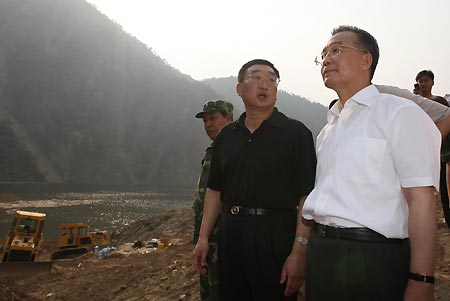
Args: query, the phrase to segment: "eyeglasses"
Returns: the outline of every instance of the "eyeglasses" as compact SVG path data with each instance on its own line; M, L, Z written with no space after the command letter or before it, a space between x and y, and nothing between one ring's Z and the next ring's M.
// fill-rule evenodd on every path
M322 66L323 62L328 55L331 55L331 57L335 57L339 55L342 51L342 48L352 49L366 53L368 53L368 51L363 49L351 46L339 44L335 44L330 46L323 51L320 56L316 56L314 62L317 66Z
M281 80L276 77L277 76L272 76L266 77L259 74L252 74L247 76L247 78L251 81L259 84L263 82L267 82L267 84L273 86L277 86Z

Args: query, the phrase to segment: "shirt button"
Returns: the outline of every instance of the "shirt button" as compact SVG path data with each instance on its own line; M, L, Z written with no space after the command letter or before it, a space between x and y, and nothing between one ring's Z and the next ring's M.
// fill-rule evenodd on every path
M251 138L250 140L249 138L248 142L252 142Z

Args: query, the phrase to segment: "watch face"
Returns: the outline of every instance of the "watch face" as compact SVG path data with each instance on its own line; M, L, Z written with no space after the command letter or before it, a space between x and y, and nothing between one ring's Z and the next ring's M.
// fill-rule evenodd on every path
M300 237L296 237L296 241L297 241L302 245L307 245L308 241L309 240L305 237L301 236Z

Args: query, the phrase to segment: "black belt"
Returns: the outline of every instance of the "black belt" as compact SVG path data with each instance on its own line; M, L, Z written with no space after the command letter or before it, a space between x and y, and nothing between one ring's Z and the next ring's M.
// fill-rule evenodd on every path
M297 209L295 208L273 208L269 209L265 208L248 208L240 206L223 206L223 211L232 215L251 216L265 216L270 215L276 213L292 213L297 211Z
M388 238L370 229L366 228L340 228L324 225L318 223L314 223L313 230L319 237L326 237L330 238L347 240L362 241L374 242L383 243L400 243L405 241L405 239L396 239Z

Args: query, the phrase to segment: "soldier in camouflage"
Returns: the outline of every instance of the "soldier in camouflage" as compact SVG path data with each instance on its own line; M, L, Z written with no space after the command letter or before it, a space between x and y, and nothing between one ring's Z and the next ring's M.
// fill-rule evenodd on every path
M197 243L203 214L203 206L208 179L209 175L210 165L214 140L223 126L233 121L233 104L222 100L210 100L203 106L203 111L198 113L195 117L203 119L205 131L209 138L213 140L206 150L205 155L202 161L202 169L199 178L194 200L195 221L194 222L194 245ZM217 227L215 227L211 234L209 241L209 246L208 271L206 275L200 275L200 296L202 301L215 301L219 299L218 291L217 270Z

